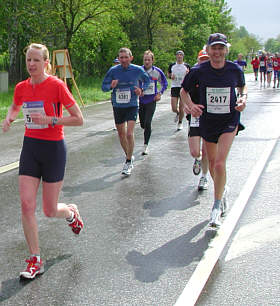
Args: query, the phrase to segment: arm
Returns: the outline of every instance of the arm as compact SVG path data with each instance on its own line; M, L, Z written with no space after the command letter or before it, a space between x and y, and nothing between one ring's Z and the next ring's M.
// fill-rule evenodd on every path
M11 124L16 118L21 108L22 107L13 103L9 109L6 117L2 124L2 128L3 132L7 132L9 129L11 125Z
M74 105L67 109L69 116L62 117L44 116L40 115L42 114L31 114L32 121L36 124L43 125L47 124L52 125L54 125L54 117L55 119L55 125L74 126L78 126L83 125L83 116L78 104L75 103Z
M202 111L204 107L203 105L193 103L190 96L188 91L187 91L183 88L181 88L180 92L181 102L182 100L184 110L186 114L187 114L191 113L193 117L199 117L201 114L202 116Z
M104 79L102 83L102 90L105 92L109 91L113 88L115 87L110 86L113 84L111 84L113 80L111 72L111 68L106 74Z
M168 85L168 82L165 75L161 69L158 69L158 70L160 74L160 80L161 88L160 93L163 94L163 92L167 89Z

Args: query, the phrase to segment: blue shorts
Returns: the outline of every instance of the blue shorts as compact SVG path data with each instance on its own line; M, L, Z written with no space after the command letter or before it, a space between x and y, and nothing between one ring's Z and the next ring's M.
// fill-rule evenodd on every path
M274 70L274 79L280 79L280 70L278 71Z
M20 157L19 175L24 175L34 177L41 179L45 182L49 182L49 183L62 181L64 177L66 161L66 148L64 140L57 141L53 141L37 139L28 137L24 137L23 145Z
M113 107L114 116L115 122L115 124L120 124L124 123L128 121L136 121L138 113L138 106L134 107L126 107L128 108Z

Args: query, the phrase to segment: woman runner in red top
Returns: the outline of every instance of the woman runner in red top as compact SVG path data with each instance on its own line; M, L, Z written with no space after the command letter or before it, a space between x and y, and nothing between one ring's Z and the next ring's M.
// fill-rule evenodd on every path
M66 149L64 141L63 126L78 126L83 124L83 117L79 107L64 82L49 74L50 70L48 49L43 45L33 43L26 48L26 65L30 78L17 84L14 93L14 100L3 123L3 132L8 131L12 123L16 118L21 108L25 119L25 132L19 167L19 188L21 204L23 230L30 254L27 260L27 268L20 273L20 277L31 279L45 271L40 255L37 220L35 215L36 205L36 198L41 178L42 178L42 203L44 214L48 217L65 218L74 233L79 234L83 227L83 223L76 205L70 204L58 203L59 194L62 187L66 160ZM63 117L62 110L63 105L67 110L70 116Z

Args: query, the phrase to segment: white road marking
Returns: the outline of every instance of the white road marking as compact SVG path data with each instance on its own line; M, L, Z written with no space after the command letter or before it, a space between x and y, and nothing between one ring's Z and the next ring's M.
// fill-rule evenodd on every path
M0 167L0 174L4 173L11 170L15 169L19 167L19 161L13 163Z
M239 195L216 235L209 245L202 258L177 301L174 306L190 306L195 305L208 279L220 256L238 221L251 195L272 151L277 143L278 139L268 142L261 157L256 164L241 191Z
M280 231L279 227L280 223L280 215L276 215L268 218L263 219L253 223L243 226L237 233L229 249L225 258L225 261L228 261L246 254L250 252L258 249L267 243L275 241L280 239Z

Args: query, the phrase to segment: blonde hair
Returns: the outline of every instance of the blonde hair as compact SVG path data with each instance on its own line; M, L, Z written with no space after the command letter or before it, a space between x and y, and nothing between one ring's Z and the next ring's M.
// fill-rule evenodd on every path
M31 43L31 44L27 46L24 50L25 55L30 49L34 49L41 50L44 61L48 60L48 64L46 68L45 67L45 72L49 74L52 74L52 68L50 62L49 52L46 46L42 44L36 43Z
M146 50L144 53L143 57L146 55L150 55L151 56L153 61L154 61L154 55L152 51L150 50Z

